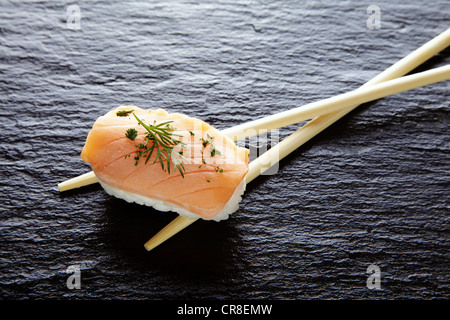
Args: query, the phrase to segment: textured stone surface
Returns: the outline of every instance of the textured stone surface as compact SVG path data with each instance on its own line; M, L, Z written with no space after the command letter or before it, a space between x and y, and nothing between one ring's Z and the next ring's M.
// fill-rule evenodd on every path
M240 210L224 223L200 221L148 254L142 244L176 216L111 198L97 185L61 194L56 189L57 183L90 170L78 157L92 122L112 107L123 104L166 109L199 117L220 129L354 89L447 28L450 10L449 1L376 1L382 12L380 30L369 30L366 25L368 2L352 1L204 1L163 1L139 2L115 1L0 1L0 86L1 130L0 298L5 299L188 299L219 298L324 299L424 299L449 297L449 108L448 81L363 105L283 160L276 175L259 177L249 185ZM82 290L66 289L67 266L81 264ZM81 30L66 29L66 8L77 3L81 10ZM366 269L374 263L382 270L381 290L368 290ZM448 48L418 69L422 70L450 63ZM294 126L281 130L282 137L294 130Z

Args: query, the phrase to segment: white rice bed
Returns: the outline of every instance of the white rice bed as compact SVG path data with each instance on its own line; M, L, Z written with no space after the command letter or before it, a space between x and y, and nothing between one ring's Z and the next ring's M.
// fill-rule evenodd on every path
M193 219L199 219L219 221L228 219L230 214L231 214L238 210L240 201L242 200L242 196L245 191L246 187L245 179L244 178L236 188L232 196L223 209L215 216L209 219L204 218L197 214L189 211L175 204L165 201L144 196L134 193L110 186L102 181L98 180L103 189L110 195L124 200L130 203L136 203L142 205L149 206L163 212L170 211L176 212L180 215Z

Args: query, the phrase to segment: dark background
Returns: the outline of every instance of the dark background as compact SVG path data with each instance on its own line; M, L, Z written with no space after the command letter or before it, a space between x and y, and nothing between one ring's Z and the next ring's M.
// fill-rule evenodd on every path
M277 174L259 177L249 185L239 210L222 223L198 221L150 253L142 245L176 216L109 197L98 184L59 194L57 183L91 170L78 156L95 118L120 105L129 104L147 108L160 108L198 117L220 129L355 89L449 27L450 1L211 1L0 1L0 109L1 119L0 202L0 299L428 299L449 297L449 82L439 83L363 105L281 161ZM367 268L373 263L381 269L381 291L366 288ZM78 4L81 13L80 30L67 29L66 9L70 4ZM81 265L81 289L68 290L66 269L71 265ZM381 29L367 29L367 7L373 3L381 8ZM450 60L448 48L416 70L421 71L447 64ZM280 131L282 138L295 129L296 125Z

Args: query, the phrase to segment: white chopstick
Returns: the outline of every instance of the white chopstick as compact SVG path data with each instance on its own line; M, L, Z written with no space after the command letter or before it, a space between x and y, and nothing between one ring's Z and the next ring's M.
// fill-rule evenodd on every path
M352 91L326 99L311 103L306 105L242 124L223 131L224 134L237 140L242 139L251 135L251 133L256 133L260 130L270 130L284 127L323 115L339 111L354 105L358 105L409 90L450 79L450 65L446 65L438 68L406 76L369 86L364 86Z

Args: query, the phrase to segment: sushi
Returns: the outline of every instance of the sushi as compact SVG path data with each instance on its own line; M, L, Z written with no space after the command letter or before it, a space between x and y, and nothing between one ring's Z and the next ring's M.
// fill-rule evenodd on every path
M96 120L87 137L80 157L90 165L103 189L109 194L123 200L149 206L161 211L173 211L185 217L219 221L226 219L237 210L246 186L245 177L248 171L249 150L238 146L229 138L210 125L198 119L177 113L169 113L163 109L146 110L133 106L120 106L110 111Z

